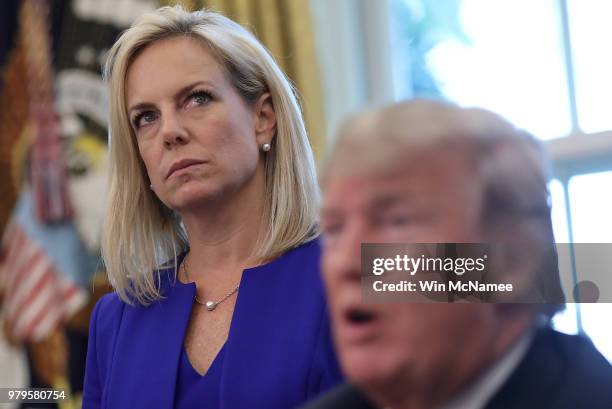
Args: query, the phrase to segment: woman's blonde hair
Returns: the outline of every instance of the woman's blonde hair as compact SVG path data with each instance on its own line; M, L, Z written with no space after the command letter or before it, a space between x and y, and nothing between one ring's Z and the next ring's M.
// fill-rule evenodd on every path
M246 29L220 14L204 10L189 13L180 6L161 8L140 18L121 35L110 51L104 74L110 86L110 141L111 175L110 192L102 243L102 255L111 284L122 299L127 302L137 301L145 306L160 298L159 274L163 261L174 260L175 275L177 268L177 254L189 247L186 234L177 215L163 204L149 188L150 183L128 120L125 98L126 72L138 53L154 42L176 36L187 36L200 40L218 60L235 89L248 103L254 103L265 91L270 93L277 120L276 135L272 142L272 148L265 156L265 205L263 219L264 231L256 247L256 258L270 259L315 237L318 233L316 222L319 200L313 155L308 141L300 107L293 87L264 46Z

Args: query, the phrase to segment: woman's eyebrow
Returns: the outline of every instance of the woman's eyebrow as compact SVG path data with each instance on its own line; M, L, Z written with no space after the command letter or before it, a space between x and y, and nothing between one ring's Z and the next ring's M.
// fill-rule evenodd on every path
M134 111L141 111L147 109L153 108L154 106L154 104L146 102L142 102L144 103L139 103L133 106L128 109L128 117Z
M179 99L189 93L190 91L198 86L204 85L208 87L213 87L212 82L199 80L181 88L174 94L174 98L178 100ZM139 111L154 108L155 104L148 102L140 102L128 108L128 114L130 114L134 111Z
M180 99L190 92L190 91L199 86L203 85L209 87L214 87L212 82L204 80L198 80L182 88L177 92L175 93L174 97L176 100Z

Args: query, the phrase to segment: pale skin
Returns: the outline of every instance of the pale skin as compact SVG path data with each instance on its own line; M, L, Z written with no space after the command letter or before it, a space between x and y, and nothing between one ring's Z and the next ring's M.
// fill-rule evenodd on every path
M129 66L126 81L126 97L129 116L141 156L154 192L163 203L181 216L188 235L190 251L179 271L179 281L195 282L198 298L204 301L221 299L239 283L244 269L264 262L252 257L254 246L261 232L265 189L263 144L272 142L276 127L276 118L270 95L264 92L254 103L246 102L236 91L224 70L207 48L195 39L187 37L176 37L155 42L144 49ZM235 293L211 312L196 303L193 307L184 343L191 364L198 373L206 374L228 336L237 297ZM172 173L173 165L186 158L198 162ZM185 264L189 274L185 274Z
M362 388L380 407L398 409L429 409L438 407L456 394L513 345L532 324L533 314L527 311L511 310L499 305L468 304L366 303L362 302L360 243L365 242L476 242L485 242L488 237L479 224L480 192L474 188L474 176L466 159L451 152L419 152L416 160L379 171L361 172L354 170L354 156L337 158L324 182L324 202L320 221L324 234L323 269L332 320L335 341L344 373L350 381ZM355 309L366 312L374 317L366 326L352 323L348 314Z

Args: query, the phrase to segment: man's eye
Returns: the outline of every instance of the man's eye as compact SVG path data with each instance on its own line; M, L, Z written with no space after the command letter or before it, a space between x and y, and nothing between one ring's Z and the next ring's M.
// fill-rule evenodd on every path
M384 224L391 226L404 226L410 223L410 219L407 215L403 215L399 214L401 215L390 215L384 218Z
M343 227L341 223L337 223L336 222L332 223L323 223L321 226L321 230L323 234L329 236L333 236L339 234L342 230Z

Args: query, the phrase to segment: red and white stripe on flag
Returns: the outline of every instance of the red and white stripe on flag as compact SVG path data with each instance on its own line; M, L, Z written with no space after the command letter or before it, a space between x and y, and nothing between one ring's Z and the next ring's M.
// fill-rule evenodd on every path
M60 324L64 322L85 305L87 298L85 291L70 280L59 273L52 262L38 244L29 238L16 222L11 222L5 232L0 251L4 262L0 266L0 285L4 291L3 316L8 322L14 337L23 340L39 340L45 337Z

